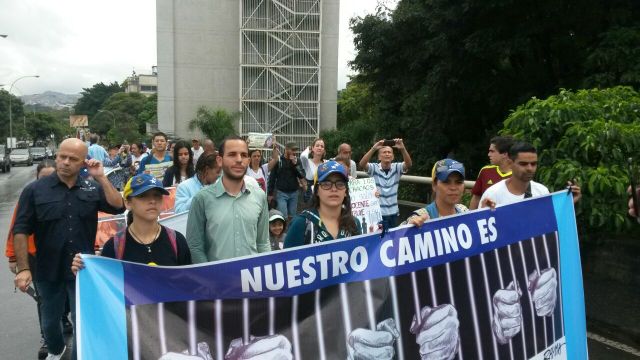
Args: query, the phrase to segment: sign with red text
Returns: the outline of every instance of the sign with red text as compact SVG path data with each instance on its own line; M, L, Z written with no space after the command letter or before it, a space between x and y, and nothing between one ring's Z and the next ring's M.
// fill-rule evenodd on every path
M377 230L377 224L382 221L379 199L377 195L377 190L375 182L373 178L363 178L361 179L353 179L349 181L349 191L351 202L352 214L360 221L362 228L362 233L364 234L373 232Z

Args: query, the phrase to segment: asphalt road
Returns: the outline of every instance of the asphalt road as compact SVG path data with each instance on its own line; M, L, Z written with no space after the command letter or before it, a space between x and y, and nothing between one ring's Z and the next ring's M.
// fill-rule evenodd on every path
M5 261L0 267L0 298L3 304L0 311L0 359L35 359L40 345L40 338L35 301L19 291L14 293L13 276L8 269ZM6 244L5 240L14 206L23 187L35 178L35 165L30 167L13 167L10 173L0 173L0 247L3 255ZM635 360L640 359L640 351L626 344L619 343L599 334L590 332L588 336L588 343L590 359L597 359ZM602 294L603 298L608 294Z

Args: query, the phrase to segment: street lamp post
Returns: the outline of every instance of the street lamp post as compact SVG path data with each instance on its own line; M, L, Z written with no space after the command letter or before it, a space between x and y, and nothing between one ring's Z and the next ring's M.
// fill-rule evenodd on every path
M113 128L115 128L115 115L109 110L98 110L98 113L107 113L111 115L113 123Z
M12 89L16 82L17 82L22 79L27 78L39 78L39 75L27 75L29 76L24 76L20 77L12 82L9 89L9 109L10 131L10 141L9 148L13 148L12 123L12 98L11 93Z

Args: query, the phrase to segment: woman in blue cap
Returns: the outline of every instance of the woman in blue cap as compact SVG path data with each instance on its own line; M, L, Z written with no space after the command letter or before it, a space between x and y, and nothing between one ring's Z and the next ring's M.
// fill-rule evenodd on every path
M123 192L126 206L129 211L128 216L128 224L126 230L117 234L106 242L101 253L102 256L151 265L174 266L191 264L191 256L186 240L182 234L172 229L164 227L158 223L158 216L162 210L163 196L170 194L163 187L160 181L148 174L142 174L132 177L127 183ZM77 254L71 267L74 273L83 268L82 258Z
M351 203L348 188L348 174L344 166L334 161L329 161L319 165L314 180L314 187L311 208L304 211L293 219L290 225L285 240L284 247L289 248L309 244L339 239L361 234L360 223L351 213Z
M464 190L465 169L463 164L455 160L449 159L444 159L435 163L432 172L433 183L432 188L435 194L435 200L423 208L414 211L405 223L413 224L419 227L427 220L456 214L468 211L467 207L460 203Z

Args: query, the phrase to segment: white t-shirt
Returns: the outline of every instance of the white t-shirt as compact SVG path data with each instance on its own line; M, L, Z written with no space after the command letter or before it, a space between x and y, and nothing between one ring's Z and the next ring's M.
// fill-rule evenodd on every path
M198 159L204 152L204 150L202 146L200 146L198 150L196 150L192 147L191 149L193 153L193 161L194 167L196 164Z
M309 157L310 153L309 147L300 154L300 159L302 163L303 169L305 170L306 178L309 181L313 182L319 164L315 164L312 158ZM323 160L324 163L327 160Z
M510 192L507 187L507 181L505 180L497 183L487 189L481 197L480 204L484 199L488 198L492 200L496 203L496 206L510 204L524 199L524 194L519 195L515 195ZM532 197L534 197L549 194L549 191L547 187L534 181L530 181Z
M146 153L141 153L141 155L137 157L135 155L131 154L132 161L132 165L133 165L136 171L138 170L140 161L144 158L148 156L148 154Z
M265 192L268 181L268 174L269 176L268 168L268 164L264 163L257 171L255 171L250 167L247 168L247 173L245 174L255 179L260 186Z

